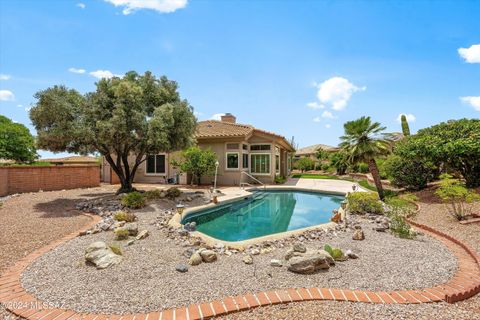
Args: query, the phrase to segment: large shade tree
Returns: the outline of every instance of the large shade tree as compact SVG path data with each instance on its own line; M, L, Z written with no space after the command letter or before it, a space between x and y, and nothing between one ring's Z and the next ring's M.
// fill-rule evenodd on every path
M27 127L22 124L16 123L4 116L0 115L0 159L9 160L26 163L34 161L38 156L36 152L35 143L34 139Z
M378 167L376 161L377 158L382 157L391 152L391 140L389 139L389 135L383 132L386 128L381 126L381 124L377 122L372 123L370 117L362 117L356 120L347 122L344 125L345 134L340 138L341 140L340 146L345 153L352 164L363 162L368 164L369 170L373 178L380 198L384 199L384 194Z
M132 184L139 165L146 159L146 155L180 150L190 145L194 140L193 136L196 125L196 119L188 102L179 96L177 83L169 80L165 77L157 78L150 72L140 75L132 71L119 78L103 79L96 83L96 91L83 94L63 86L54 86L38 92L35 96L37 101L30 111L30 117L38 133L38 144L40 148L58 152L64 151L85 154L97 152L104 156L114 172L118 175L121 185L118 193L134 191Z

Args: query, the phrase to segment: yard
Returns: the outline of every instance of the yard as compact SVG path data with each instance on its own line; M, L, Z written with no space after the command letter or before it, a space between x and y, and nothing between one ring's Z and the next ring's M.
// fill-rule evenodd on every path
M75 238L36 259L22 274L22 286L30 293L44 301L61 304L64 308L82 312L118 313L147 312L218 299L232 295L294 287L340 287L361 290L394 290L433 286L445 282L454 275L458 268L455 256L439 240L423 234L415 240L400 239L387 232L378 232L371 229L372 221L363 218L353 219L365 232L365 241L352 241L353 228L331 230L324 232L311 232L283 240L264 243L248 248L243 252L217 246L210 247L218 256L217 261L189 267L188 272L182 273L175 270L179 264L186 264L193 250L203 245L200 240L194 237L179 235L166 224L176 204L168 199L155 199L141 209L131 211L137 216L138 230L149 230L149 236L130 245L126 241L115 240L113 231L100 232ZM91 220L75 209L78 205L92 202L104 206L116 199L112 185L97 188L24 194L6 199L0 212L5 223L0 225L2 237L0 264L2 272L19 259L38 248L80 228ZM406 319L474 319L480 315L480 299L478 295L465 301L454 304L438 303L411 305L380 305L365 303L314 301L264 307L227 316L228 319L284 319L297 317L342 319L346 316L355 319L388 319L400 314ZM345 250L349 249L358 254L359 258L337 263L326 272L319 272L308 276L289 272L283 267L271 266L270 261L274 259L282 261L289 248L300 241L307 249L321 248L327 243ZM459 238L480 251L480 224L461 225L448 215L444 207L429 189L418 194L421 209L415 219ZM103 270L97 270L84 262L84 250L91 243L99 240L119 245L123 253L123 262ZM188 206L200 205L204 202L200 192L189 200ZM246 264L243 260L248 252L253 256L253 264ZM301 179L306 184L313 182L309 179Z

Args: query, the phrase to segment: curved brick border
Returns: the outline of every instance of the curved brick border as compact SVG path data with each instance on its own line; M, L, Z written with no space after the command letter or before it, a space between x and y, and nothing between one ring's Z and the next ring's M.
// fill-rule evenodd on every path
M378 292L329 288L294 288L247 294L199 304L193 304L187 307L153 312L146 314L115 315L97 314L83 314L53 306L48 306L25 291L21 285L20 278L25 268L38 257L67 241L77 236L78 232L72 233L32 253L20 260L0 278L0 301L8 310L17 315L30 320L103 320L107 319L116 320L159 320L204 319L250 309L262 306L300 301L319 300L326 300L359 302L383 304L413 304L445 301L451 303L466 299L480 292L480 257L474 250L457 239L432 228L407 219L410 224L443 242L458 259L458 270L454 277L446 283L434 287L415 290L391 291ZM87 230L101 219L97 216L92 216L92 222L82 230Z

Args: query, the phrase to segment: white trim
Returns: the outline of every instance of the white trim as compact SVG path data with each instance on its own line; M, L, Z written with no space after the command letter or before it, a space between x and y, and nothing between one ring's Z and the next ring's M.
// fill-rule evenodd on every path
M168 154L166 153L158 153L156 154L149 154L145 155L144 168L144 174L145 176L168 177ZM147 164L148 158L146 157L151 156L155 156L155 170L156 168L156 156L158 155L164 155L165 159L164 166L164 173L148 173L147 170L148 165Z
M225 170L228 171L238 171L240 168L240 154L239 152L231 151L226 151L225 154ZM229 168L228 165L228 155L230 154L236 154L237 156L237 167L235 168Z
M272 147L275 145L272 143L250 143L249 146L249 152L261 153L265 153L266 151L270 151L269 153L271 154L273 150L272 151ZM256 145L268 145L270 146L270 150L251 150L251 146L255 146Z
M272 174L272 154L263 152L264 153L258 153L254 152L256 153L250 153L250 161L249 165L250 165L249 171L252 175L257 176L271 176ZM255 155L268 155L269 157L269 173L256 173L251 171L252 167L252 156L254 156Z

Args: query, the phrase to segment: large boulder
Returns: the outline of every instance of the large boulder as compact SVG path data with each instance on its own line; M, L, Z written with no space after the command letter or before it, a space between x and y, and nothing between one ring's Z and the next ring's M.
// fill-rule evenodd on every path
M321 254L317 253L310 253L302 256L292 257L289 262L288 270L295 273L304 274L310 274L314 273L319 270L325 269L329 269L330 267L329 259L325 256Z
M93 264L98 269L104 269L116 264L120 263L122 260L122 256L116 254L112 251L110 247L107 246L105 242L99 241L91 244L86 248L85 253L85 260Z

